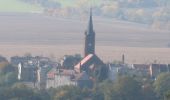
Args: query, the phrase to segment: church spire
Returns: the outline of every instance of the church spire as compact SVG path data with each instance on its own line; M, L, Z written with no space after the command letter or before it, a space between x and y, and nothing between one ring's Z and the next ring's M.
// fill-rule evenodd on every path
M95 54L95 33L93 29L93 24L92 13L92 9L90 9L90 16L88 25L87 29L85 33L85 57L89 54Z
M95 33L93 31L93 23L92 12L92 8L90 8L90 16L88 25L87 34Z

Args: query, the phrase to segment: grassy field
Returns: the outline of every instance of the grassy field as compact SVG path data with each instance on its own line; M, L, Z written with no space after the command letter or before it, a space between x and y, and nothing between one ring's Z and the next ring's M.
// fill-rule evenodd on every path
M8 57L18 55L23 55L29 52L35 55L41 55L48 56L54 54L58 58L62 57L63 55L80 53L83 54L84 38L84 33L87 27L88 17L83 19L63 19L59 18L40 15L36 14L37 15L27 14L28 15L22 14L0 14L0 54ZM111 61L117 60L121 60L121 55L125 53L126 62L131 63L153 63L155 60L159 63L170 63L170 48L166 48L170 40L169 38L170 32L168 31L153 29L146 25L129 22L121 21L117 20L103 19L96 17L94 17L94 26L96 34L96 52L99 57L106 62Z
M0 35L0 43L4 42L15 43L26 43L31 44L29 43L40 44L62 44L79 45L84 43L84 33L87 27L88 17L87 18L77 19L62 19L54 17L45 16L41 15L25 14L24 15L20 14L19 15L15 14L6 15L0 14L0 28L1 26ZM94 26L96 34L96 44L100 46L101 45L107 46L138 47L167 47L170 42L169 36L170 37L169 31L160 30L152 29L148 26L143 24L139 24L130 22L122 21L111 19L103 19L96 17L94 17Z
M170 63L170 48L152 48L134 47L123 47L105 46L97 46L96 49L96 53L104 62L121 61L121 57L123 53L124 54L126 63L132 64L135 63L144 63L149 64L154 62L167 64ZM11 45L7 44L0 44L0 53L9 58L11 56L20 55L22 56L27 53L30 53L35 56L40 55L48 56L49 57L52 55L56 57L57 60L65 55L80 54L84 55L83 54L83 45L32 45L20 45L16 44Z
M0 0L0 12L42 12L42 8L41 7L37 5L33 5L22 2L18 0Z

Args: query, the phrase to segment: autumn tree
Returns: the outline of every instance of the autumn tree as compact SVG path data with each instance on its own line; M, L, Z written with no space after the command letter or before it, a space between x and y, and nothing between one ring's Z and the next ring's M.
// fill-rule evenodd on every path
M155 91L159 97L163 99L167 92L170 91L170 73L163 73L159 75L154 83Z

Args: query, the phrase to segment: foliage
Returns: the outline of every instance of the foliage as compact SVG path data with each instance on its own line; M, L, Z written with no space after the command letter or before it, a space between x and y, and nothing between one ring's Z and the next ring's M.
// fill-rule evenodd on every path
M5 61L1 61L3 62L0 62L0 71L3 72L3 70L7 67L9 63Z
M16 73L17 74L15 71L15 68L10 64L9 63L6 59L2 61L1 59L0 66L0 86L9 86L16 82L18 80L16 79L17 77Z
M0 62L7 62L7 59L5 57L1 56L0 57Z
M155 90L159 97L164 98L165 94L170 90L170 83L169 85L170 81L170 73L163 73L159 75L154 83Z
M90 91L87 89L83 89L81 90L80 88L73 86L64 86L62 87L61 87L57 89L52 89L53 92L50 93L54 94L51 96L53 96L53 100L87 100L87 99L90 95Z
M0 94L2 95L1 99L6 100L39 100L41 99L36 98L33 94L32 90L27 88L23 86L16 86L18 87L13 87L5 89L4 93Z
M26 12L28 13L33 12L42 12L42 7L41 7L38 5L32 5L22 2L19 1L21 0L0 0L0 12L23 12L21 13Z
M142 89L139 83L131 77L125 76L119 76L118 79L113 82L111 81L104 81L103 83L99 84L99 87L98 87L100 91L104 94L104 100L114 100L112 99L119 100L143 100L141 89L142 91Z
M108 67L104 66L98 66L96 67L94 72L92 72L92 77L93 77L98 81L96 82L101 82L107 79L108 77Z
M43 12L46 14L50 15L66 17L67 18L78 17L82 16L87 15L87 11L91 3L93 6L95 15L113 19L114 18L122 20L130 21L139 23L143 23L151 25L154 28L166 29L169 30L170 16L169 10L170 8L170 1L168 0L92 0L94 1L86 0L0 0L0 11L3 12Z
M56 88L52 88L45 90L38 90L26 87L26 86L20 83L17 83L9 87L0 87L0 98L4 99L5 100L158 100L156 97L156 96L153 91L153 89L152 82L140 83L137 81L133 77L125 76L120 76L114 81L106 80L100 83L95 85L95 87L91 89L87 88L81 88L74 86L65 86ZM168 99L169 92L167 92L166 96L167 96Z
M131 77L123 76L122 76L119 78L118 79L115 83L114 89L116 90L114 91L120 91L116 94L119 95L121 99L132 100L139 100L141 99L140 95L141 93L140 89L141 91L141 87L139 83Z
M45 8L57 8L61 6L60 3L56 2L52 0L20 0L22 1L33 4L38 4Z
M62 64L62 68L63 67L66 69L74 69L74 66L82 59L81 55L77 54L73 55L65 55L63 60L64 60Z
M3 100L51 100L50 96L49 95L46 90L37 90L30 88L29 88L23 84L19 83L17 83L9 87L0 87L0 98Z
M143 100L158 100L158 96L157 98L155 91L154 93L154 87L152 86L152 82L145 82L142 87L142 90Z
M170 91L168 91L165 96L166 98L166 100L170 100Z

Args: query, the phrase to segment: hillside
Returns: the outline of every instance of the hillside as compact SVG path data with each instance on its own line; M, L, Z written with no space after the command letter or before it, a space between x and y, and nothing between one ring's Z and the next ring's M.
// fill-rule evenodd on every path
M70 19L58 18L49 16L45 16L40 14L19 14L15 13L17 14L0 14L0 28L1 26L0 35L1 33L0 42L2 43L31 44L29 43L38 44L71 44L69 45L77 44L79 45L83 43L84 35L84 33L87 27L88 17L86 17L82 19ZM140 24L126 21L106 19L99 17L94 17L94 25L96 34L97 44L99 45L120 46L144 47L167 47L170 42L169 35L169 31L165 31L156 29L152 29L151 27L145 24Z
M0 12L21 12L28 13L37 12L35 13L40 12L42 12L43 11L42 7L38 6L39 5L34 5L22 2L18 0L0 0Z
M44 8L44 13L48 15L53 16L68 18L76 18L80 16L86 16L91 5L93 7L93 11L94 15L99 16L105 17L106 18L123 20L133 22L147 24L153 27L154 28L166 29L169 30L170 28L170 1L168 0L37 0L19 0L30 4L37 4Z
M23 12L30 13L34 12L38 13L42 12L47 15L51 16L55 16L63 18L77 18L81 16L86 16L91 5L93 8L93 15L98 16L106 18L115 19L133 22L145 24L147 24L155 28L170 30L170 1L168 0L91 0L41 0L0 0L0 12Z

